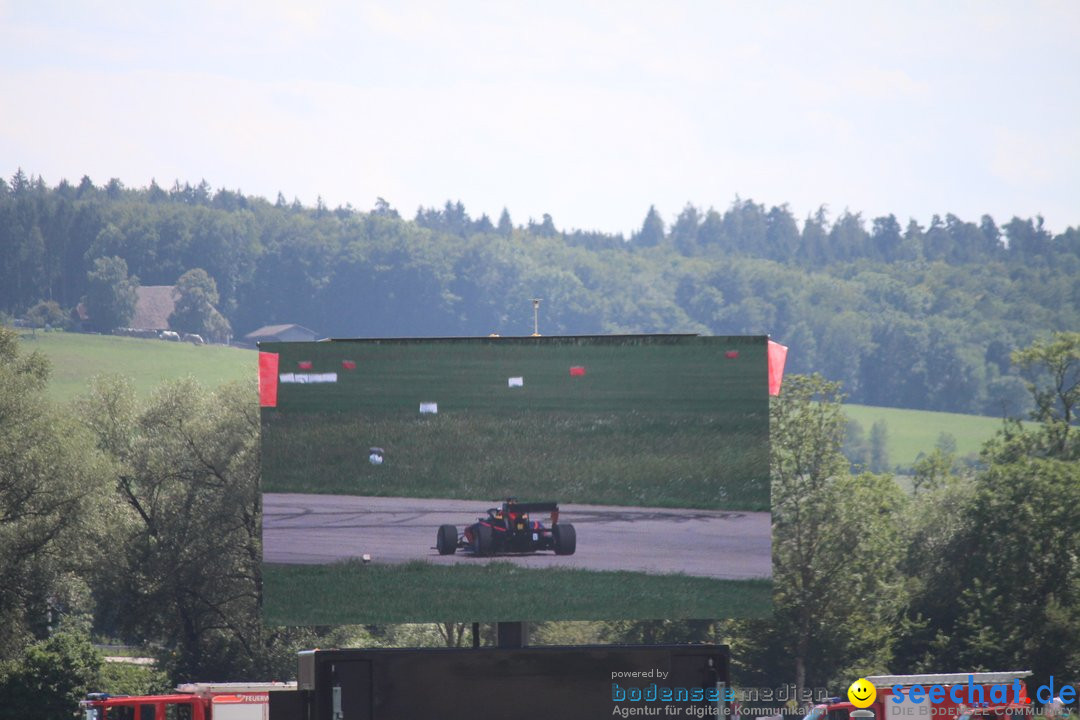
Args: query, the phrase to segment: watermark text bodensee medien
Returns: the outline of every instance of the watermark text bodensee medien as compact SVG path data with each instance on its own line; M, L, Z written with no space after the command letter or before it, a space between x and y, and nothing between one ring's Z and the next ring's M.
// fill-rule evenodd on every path
M668 687L651 683L643 687L635 685L622 685L612 682L612 701L617 702L727 702L785 702L789 701L802 702L822 701L829 697L825 688L804 689L800 694L793 683L775 688L750 688L712 687L707 688L695 687ZM650 671L645 671L632 677L657 677L663 680L667 674L659 670L657 675L647 675ZM617 677L624 677L620 672Z

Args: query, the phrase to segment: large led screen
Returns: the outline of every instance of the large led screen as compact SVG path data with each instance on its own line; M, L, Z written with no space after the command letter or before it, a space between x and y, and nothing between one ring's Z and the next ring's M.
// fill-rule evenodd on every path
M260 344L262 453L264 617L271 624L334 624L404 622L747 617L771 611L771 531L769 506L767 337L613 336L370 339Z

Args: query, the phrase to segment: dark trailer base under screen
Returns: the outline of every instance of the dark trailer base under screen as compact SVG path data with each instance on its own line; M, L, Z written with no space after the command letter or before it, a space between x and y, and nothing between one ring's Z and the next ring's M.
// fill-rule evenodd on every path
M439 718L443 720L474 720L478 717L547 717L571 720L612 717L621 708L651 708L651 714L664 713L663 707L679 708L676 716L700 716L690 709L703 709L710 716L722 715L726 690L729 686L728 647L711 645L600 646L455 649L393 649L317 650L300 652L298 690L287 698L271 698L270 720L388 720L392 718Z

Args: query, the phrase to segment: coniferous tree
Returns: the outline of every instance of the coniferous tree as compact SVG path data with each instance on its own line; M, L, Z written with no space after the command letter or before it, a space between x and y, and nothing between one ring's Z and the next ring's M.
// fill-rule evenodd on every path
M497 230L499 234L505 237L509 237L513 231L513 227L510 215L507 209L504 207L501 213L498 221Z
M664 228L664 224L662 219L654 206L650 206L645 218L641 229L633 238L633 243L638 246L643 247L654 247L663 242L665 233Z
M702 218L698 209L688 202L677 218L671 230L672 241L677 250L684 255L691 255L695 253L698 247L698 234Z

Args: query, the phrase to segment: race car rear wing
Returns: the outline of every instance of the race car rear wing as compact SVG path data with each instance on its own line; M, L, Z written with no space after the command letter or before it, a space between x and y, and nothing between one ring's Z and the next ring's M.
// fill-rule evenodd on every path
M506 502L507 508L511 508L516 512L558 512L558 504L554 502L528 502L524 503L516 502Z
M546 512L550 513L549 525L554 525L558 523L559 513L558 504L554 502L531 502L523 503L507 501L504 505L504 511L510 512L523 513Z

